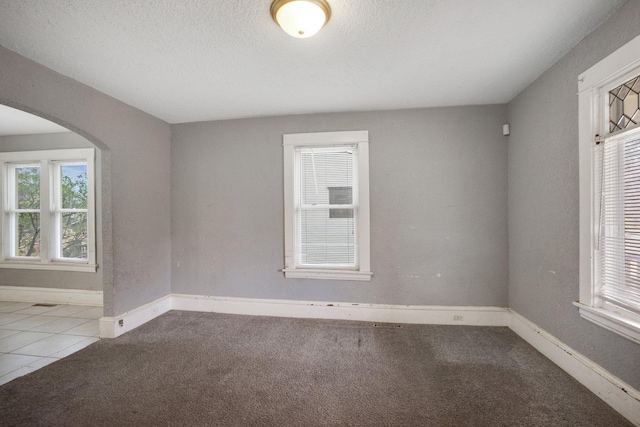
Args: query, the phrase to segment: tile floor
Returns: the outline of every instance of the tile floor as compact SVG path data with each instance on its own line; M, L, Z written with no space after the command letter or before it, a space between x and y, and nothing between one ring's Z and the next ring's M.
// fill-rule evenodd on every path
M0 301L0 385L36 370L59 359L67 356L97 341L99 334L99 319L102 315L102 307L73 305L38 306L31 303Z

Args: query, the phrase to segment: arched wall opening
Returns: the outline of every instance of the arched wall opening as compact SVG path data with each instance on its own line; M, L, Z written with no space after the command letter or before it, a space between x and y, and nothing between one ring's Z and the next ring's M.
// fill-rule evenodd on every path
M111 169L111 152L108 146L97 138L85 131L71 124L49 115L23 105L0 99L0 104L36 116L63 127L70 131L71 135L51 134L30 135L29 142L30 146L20 149L19 145L28 139L18 137L12 138L5 138L6 146L0 147L0 151L18 151L40 149L75 148L63 145L82 145L84 141L96 149L95 170L95 196L96 206L95 213L96 235L96 262L98 266L96 273L75 273L80 276L73 277L73 273L58 274L58 278L72 278L70 287L81 290L81 282L87 279L87 287L97 291L95 282L99 282L103 297L103 305L104 315L110 315L113 305L113 256L111 196L112 192ZM34 275L32 270L6 270L0 269L0 275L7 275L8 283L0 278L0 284L6 285L21 275L29 276L29 282L37 281L46 274L47 270L39 271ZM89 274L95 274L97 279L92 278Z

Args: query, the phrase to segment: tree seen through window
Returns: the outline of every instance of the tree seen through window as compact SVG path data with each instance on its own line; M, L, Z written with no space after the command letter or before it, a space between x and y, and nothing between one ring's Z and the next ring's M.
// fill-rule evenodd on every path
M87 164L69 164L60 166L60 232L60 255L65 258L87 258L88 229L87 225L88 191ZM16 167L17 247L17 256L24 257L40 257L40 168L35 166Z
M60 236L61 236L61 255L65 258L87 258L87 224L88 190L87 166L83 164L61 165L61 204L62 212Z

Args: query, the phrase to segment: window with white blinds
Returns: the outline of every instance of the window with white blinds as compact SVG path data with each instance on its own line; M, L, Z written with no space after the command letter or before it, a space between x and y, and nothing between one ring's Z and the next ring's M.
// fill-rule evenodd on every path
M370 280L369 249L368 131L347 131L284 135L285 199L285 276L289 278L322 278L344 280Z
M356 268L356 226L357 216L352 215L356 207L353 198L354 192L357 201L357 189L354 191L354 166L357 156L357 149L353 146L340 146L336 147L297 147L296 152L296 162L299 166L297 179L300 193L296 210L296 225L299 231L297 244L298 266L310 266L352 268ZM345 197L335 197L336 189L341 189Z
M597 198L596 202L597 212L597 232L595 253L596 273L595 291L596 305L619 313L640 315L640 132L636 131L612 137L606 139L595 148L595 171Z
M578 76L580 204L579 216L580 230L579 253L579 301L575 302L581 317L628 339L640 343L640 53L640 35Z

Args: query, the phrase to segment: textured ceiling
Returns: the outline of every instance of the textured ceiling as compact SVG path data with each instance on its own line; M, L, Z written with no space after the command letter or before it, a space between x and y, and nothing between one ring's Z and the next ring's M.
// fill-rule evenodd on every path
M332 18L325 28L312 39L293 39L276 26L269 15L270 0L0 0L0 45L173 124L174 123L244 117L335 111L391 109L432 106L506 103L625 2L621 0L331 0Z
M25 112L2 105L0 105L0 136L31 134L47 133L70 132L65 128L47 120Z

